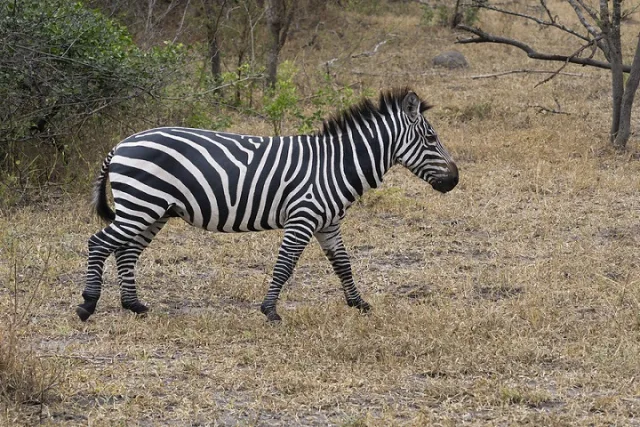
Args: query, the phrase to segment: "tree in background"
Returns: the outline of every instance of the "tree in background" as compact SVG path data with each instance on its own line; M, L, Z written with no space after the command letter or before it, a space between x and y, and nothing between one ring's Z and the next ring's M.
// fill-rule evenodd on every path
M220 35L220 25L227 8L228 0L202 0L202 4L206 21L207 44L208 50L208 57L210 64L211 73L216 84L220 84L222 80L222 71L219 39Z
M546 0L540 0L540 5L544 15L542 18L494 5L490 1L474 0L474 7L484 9L498 13L532 21L543 27L550 27L569 34L579 40L582 46L574 52L568 55L541 53L522 41L490 34L481 29L459 24L457 28L476 35L475 37L459 40L458 43L497 43L510 45L525 51L531 59L561 61L565 63L561 69L569 63L591 66L610 70L612 81L612 120L609 134L610 140L614 147L621 149L625 148L630 136L631 111L636 91L640 82L640 36L637 44L633 60L631 65L624 65L621 41L621 21L627 16L622 10L622 0L600 0L598 8L590 5L588 0L568 0L584 30L575 30L573 26L562 24L548 6ZM598 50L603 54L605 61L593 59ZM628 78L625 85L623 73L628 73Z
M274 88L277 80L277 71L279 54L286 41L290 25L294 15L296 5L296 1L291 1L288 5L285 0L265 0L267 25L269 34L269 43L267 52L266 67L266 82L269 87Z

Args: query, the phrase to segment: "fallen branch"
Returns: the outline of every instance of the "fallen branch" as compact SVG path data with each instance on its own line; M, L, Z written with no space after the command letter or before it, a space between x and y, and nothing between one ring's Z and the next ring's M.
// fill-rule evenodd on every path
M470 77L472 79L495 78L507 75L516 74L556 74L568 76L583 77L587 77L587 74L578 73L560 72L554 71L538 70L521 69L517 70L512 70L494 73L488 74L479 75L475 75Z
M432 76L436 75L445 74L445 72L441 70L432 70L424 72L407 72L385 73L381 73L369 72L357 70L352 70L350 73L354 75L359 75L380 77L393 76Z
M571 115L571 113L565 112L539 105L529 105L528 108L533 108L537 109L539 113L547 113L558 114Z
M479 43L489 43L504 44L516 47L527 53L528 57L532 59L558 61L591 66L598 68L610 70L611 64L588 57L589 58L576 57L575 54L569 56L565 55L551 54L542 53L537 51L530 46L520 41L487 33L477 28L471 27L464 25L458 25L456 28L473 34L477 36L465 39L460 39L455 42L460 44ZM623 72L630 73L632 67L628 65L622 65Z
M351 55L351 58L368 57L375 55L380 47L388 42L388 40L384 40L378 43L377 43L373 49L373 50Z
M118 361L123 360L121 356L117 355L114 357L87 356L73 355L48 354L41 354L36 356L39 358L48 358L65 359L80 360L84 362L96 364L112 364Z
M528 105L528 108L535 108L537 109L539 113L547 113L558 114L571 115L571 113L566 112L562 111L562 108L557 98L554 97L554 101L557 107L557 109L545 107L546 106L536 105Z

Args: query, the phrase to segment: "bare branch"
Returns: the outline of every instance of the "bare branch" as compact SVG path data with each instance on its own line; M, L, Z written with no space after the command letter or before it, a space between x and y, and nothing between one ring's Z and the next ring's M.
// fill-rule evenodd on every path
M572 58L576 58L586 49L595 44L599 40L600 36L598 38L593 40L592 42L585 45L581 47L571 55L569 57L565 63L554 73L548 77L544 79L535 85L534 88L539 86L548 82L557 76L569 63ZM592 55L588 58L590 58L594 55Z
M639 9L640 9L640 4L636 4L635 6L622 13L621 18L622 20L626 19L633 14Z
M513 11L506 9L499 8L485 3L479 3L475 2L475 7L486 9L501 13L526 19L531 20L535 22L540 25L545 26L556 28L563 31L568 33L585 41L589 41L589 37L583 35L562 24L555 22L555 19L552 19L552 21L548 21L537 18L533 16ZM550 14L550 11L546 10Z
M610 25L610 22L608 6L608 1L606 0L600 0L600 28L602 29L603 33L608 34Z
M173 40L172 43L176 43L177 40L179 36L182 32L183 27L186 15L189 8L190 2L190 0L187 0L181 20L179 26L178 30L177 30Z
M595 10L594 10L582 0L576 0L579 5L586 11L593 20L597 22L599 18Z
M549 76L537 83L534 87L535 88L544 84L548 82L560 74L560 73L569 63L570 62L565 62L565 63Z
M247 75L246 77L226 83L218 85L215 87L196 93L189 95L178 97L156 96L159 98L165 100L174 100L176 101L188 99L197 98L206 94L218 91L227 87L232 87L237 85L242 82L256 80L262 80L265 75L256 73L257 74Z
M545 0L540 0L540 2L542 6L545 10L550 20L550 22L555 23L555 19L552 14L550 10L547 5Z
M569 4L573 7L574 11L581 23L594 38L596 38L601 34L600 30L590 23L586 19L581 8L584 8L584 5L582 5L580 0L568 0ZM597 22L597 17L595 18L591 17Z
M456 43L462 44L477 43L493 43L510 45L518 48L526 52L529 58L541 60L559 61L568 62L581 65L586 65L604 69L611 69L611 64L589 58L574 57L570 56L554 54L549 54L538 52L528 45L520 41L508 38L493 35L485 32L477 28L470 27L465 25L458 25L456 28L476 35L477 37L456 40ZM622 65L623 72L630 73L631 67L627 65ZM594 40L586 40L590 43Z
M571 115L571 113L566 112L551 108L546 107L541 105L528 105L528 108L534 108L540 113L549 113L556 114Z

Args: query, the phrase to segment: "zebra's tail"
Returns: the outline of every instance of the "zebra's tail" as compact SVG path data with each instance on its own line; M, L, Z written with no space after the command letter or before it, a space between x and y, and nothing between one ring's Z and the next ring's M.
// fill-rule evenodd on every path
M115 152L115 147L109 153L103 162L100 172L94 184L92 206L96 214L105 221L110 222L115 219L115 214L108 204L106 190L108 173L108 169Z

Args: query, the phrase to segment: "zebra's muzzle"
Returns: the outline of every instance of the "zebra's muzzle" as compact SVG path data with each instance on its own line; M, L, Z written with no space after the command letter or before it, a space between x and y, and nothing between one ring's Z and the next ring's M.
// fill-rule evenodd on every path
M446 193L450 191L456 187L459 181L459 176L457 167L453 163L450 167L450 174L442 176L437 176L430 182L433 188L434 189L442 193Z

